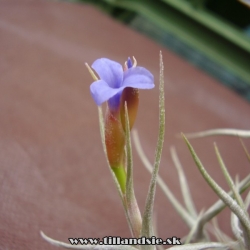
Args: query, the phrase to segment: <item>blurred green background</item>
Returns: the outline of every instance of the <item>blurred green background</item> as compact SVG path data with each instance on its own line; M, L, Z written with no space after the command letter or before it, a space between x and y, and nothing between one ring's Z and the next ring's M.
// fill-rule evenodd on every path
M113 17L157 41L183 57L196 66L218 79L225 84L250 101L250 8L236 0L73 0L77 2L87 2L95 5Z

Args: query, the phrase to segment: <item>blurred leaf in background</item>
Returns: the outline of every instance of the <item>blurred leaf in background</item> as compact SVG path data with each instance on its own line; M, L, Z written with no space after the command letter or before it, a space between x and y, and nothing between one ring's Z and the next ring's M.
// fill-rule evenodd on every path
M250 14L249 1L224 0L141 0L74 0L74 2L90 3L101 9L114 18L128 25L132 28L148 36L167 47L193 64L213 76L250 101Z

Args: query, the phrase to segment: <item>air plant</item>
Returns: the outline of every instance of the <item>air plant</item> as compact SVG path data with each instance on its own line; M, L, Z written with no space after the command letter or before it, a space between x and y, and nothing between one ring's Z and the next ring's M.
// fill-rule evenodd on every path
M156 235L153 220L153 213L156 185L158 184L184 222L189 227L190 231L181 241L177 238L176 245L169 248L174 250L179 249L191 250L206 249L250 249L250 219L247 210L250 203L250 191L244 201L240 194L250 187L250 174L241 181L237 180L234 182L227 169L216 144L214 146L216 155L224 176L230 188L230 192L225 192L213 179L206 170L188 139L192 138L219 134L224 135L235 135L241 137L250 137L250 131L244 131L229 129L221 129L201 132L182 136L203 178L217 195L220 199L206 210L198 212L189 190L188 182L174 146L170 148L172 159L177 170L185 206L178 201L162 178L158 175L164 139L165 127L164 70L162 55L160 51L159 106L159 130L154 163L151 164L144 152L137 131L131 131L136 117L139 101L139 89L150 89L154 87L154 77L148 70L142 67L138 67L135 58L133 64L130 58L126 61L124 68L118 63L105 58L97 59L92 65L92 69L87 63L86 65L94 81L90 87L91 95L98 106L99 120L102 144L109 168L123 205L126 217L131 233L131 238L152 238ZM131 137L134 141L136 150L146 168L151 174L148 192L143 213L139 209L134 192L133 167ZM41 231L41 236L51 244L70 249L101 249L130 250L137 249L146 250L165 249L161 246L152 245L73 245L51 239ZM231 238L221 231L215 220L211 222L226 206L231 210L231 225L235 240ZM101 105L104 101L108 104L105 116L104 117ZM210 242L210 236L211 230L216 237L217 242ZM250 155L242 141L243 148L250 162Z

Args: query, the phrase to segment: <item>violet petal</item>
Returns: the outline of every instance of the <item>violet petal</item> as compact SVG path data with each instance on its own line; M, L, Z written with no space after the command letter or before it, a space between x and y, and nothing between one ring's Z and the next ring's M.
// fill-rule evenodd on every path
M152 74L146 69L142 67L134 67L136 68L131 68L124 72L124 77L122 86L125 87L131 87L141 89L149 89L154 88L154 78Z
M106 58L100 58L102 59L98 59L92 64L92 68L96 71L99 76L101 80L103 80L112 88L120 88L123 80L123 71L122 66L118 63L114 61L110 60Z
M102 80L98 80L98 81L93 82L90 87L90 91L92 96L94 100L98 106L102 104L103 102L107 101L121 91L122 91L123 88L111 88L106 82Z

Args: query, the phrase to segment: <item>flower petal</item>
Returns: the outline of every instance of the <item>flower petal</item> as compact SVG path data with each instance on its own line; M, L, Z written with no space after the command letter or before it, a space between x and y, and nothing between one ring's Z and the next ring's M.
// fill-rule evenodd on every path
M102 80L100 80L93 82L90 86L90 91L92 96L94 100L98 106L102 104L103 102L107 101L121 91L123 89L119 88L115 89L110 87L106 82Z
M101 80L103 80L112 88L120 88L123 80L123 71L122 66L118 63L114 61L110 60L106 58L100 58L102 59L97 59L92 65L92 67L98 74Z
M125 87L131 87L141 89L149 89L154 88L154 78L152 74L146 69L142 67L133 67L135 68L131 68L124 72L124 77L122 86Z

